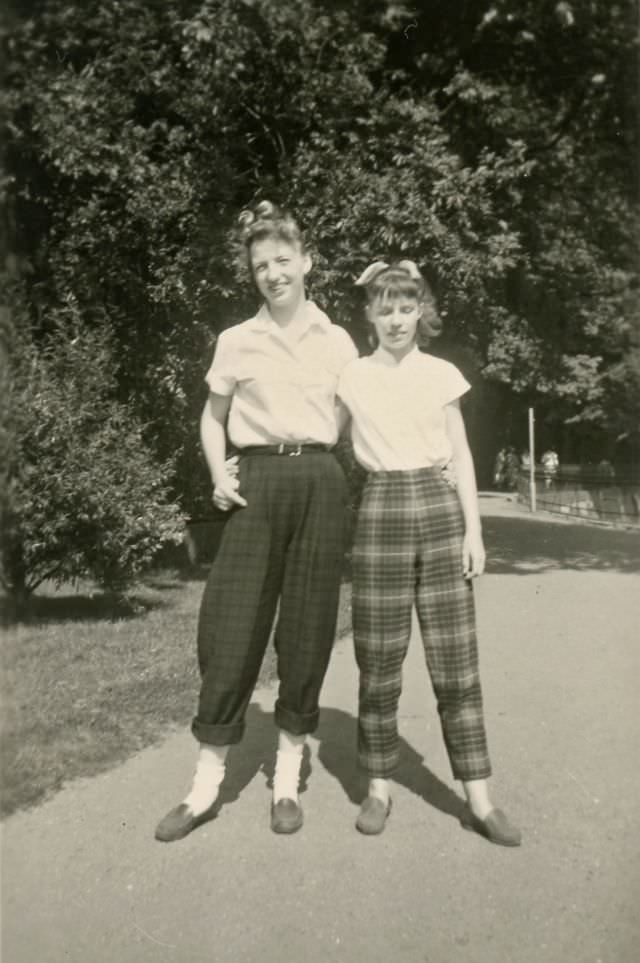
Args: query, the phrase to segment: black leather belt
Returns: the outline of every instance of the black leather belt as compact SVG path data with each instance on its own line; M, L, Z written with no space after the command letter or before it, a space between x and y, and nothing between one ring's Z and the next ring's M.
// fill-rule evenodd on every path
M300 444L292 443L279 443L281 444L249 446L240 449L240 454L250 454L279 455L298 456L302 454L316 452L326 452L330 451L332 446L318 443L304 443Z

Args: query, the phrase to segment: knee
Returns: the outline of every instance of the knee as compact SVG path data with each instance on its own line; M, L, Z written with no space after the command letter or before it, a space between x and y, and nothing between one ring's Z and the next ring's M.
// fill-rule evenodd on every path
M440 684L434 684L434 689L440 714L448 712L457 712L482 706L482 699L480 681L477 674L464 679L453 681L449 680Z
M389 706L397 703L400 697L402 684L401 674L391 674L380 672L362 672L360 678L360 700L372 704Z

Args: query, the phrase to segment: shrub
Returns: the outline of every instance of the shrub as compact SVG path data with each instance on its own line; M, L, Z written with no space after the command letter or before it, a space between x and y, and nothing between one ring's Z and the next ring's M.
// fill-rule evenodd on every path
M182 517L167 493L172 465L156 463L145 441L143 428L129 407L114 397L114 367L108 335L79 326L75 304L70 300L48 326L51 333L37 343L24 316L13 314L8 393L2 438L6 461L3 498L2 583L19 603L45 579L59 583L87 576L108 590L121 591L151 562L161 545L182 539Z

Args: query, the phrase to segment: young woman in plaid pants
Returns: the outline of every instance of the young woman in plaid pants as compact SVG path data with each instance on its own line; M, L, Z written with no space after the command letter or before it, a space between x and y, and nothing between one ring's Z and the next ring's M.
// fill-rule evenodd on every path
M360 670L358 738L359 763L369 775L369 789L356 823L358 830L371 835L383 831L391 805L388 779L398 764L399 747L397 717L403 662L408 648L413 606L417 611L428 669L436 696L443 734L454 777L463 783L469 809L462 824L503 845L519 845L521 832L490 802L487 780L491 772L484 725L471 580L483 572L485 561L473 464L458 399L470 386L452 364L417 350L418 330L439 324L432 295L413 261L400 261L395 267L376 261L355 283L365 286L368 317L379 345L372 355L352 361L342 372L337 392L352 415L352 436L356 458L369 472L360 509L353 553L353 613L356 656ZM442 469L452 461L457 487L453 488Z
M213 502L219 510L231 512L203 594L198 627L198 654L202 680L198 710L191 727L200 747L191 793L158 824L155 837L165 842L182 838L214 814L229 747L242 739L246 711L257 679L278 604L279 612L275 635L279 691L274 714L279 733L270 823L274 832L291 833L301 828L303 816L297 795L304 741L318 724L318 699L334 639L344 550L346 480L331 450L338 438L340 414L335 392L340 371L358 355L349 335L305 297L305 277L312 264L299 229L293 218L266 202L241 215L242 235L252 275L264 302L256 317L223 331L218 340L214 359L207 376L210 393L201 418L201 438L214 485ZM226 434L240 454L237 478L226 459Z

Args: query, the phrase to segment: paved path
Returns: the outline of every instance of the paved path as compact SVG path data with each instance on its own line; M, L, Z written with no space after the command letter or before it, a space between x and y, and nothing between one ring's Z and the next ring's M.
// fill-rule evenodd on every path
M640 540L632 534L531 519L518 507L493 498L484 502L485 528L490 554L489 573L478 583L477 597L487 721L495 769L494 796L522 824L525 840L519 851L496 848L459 828L460 791L451 780L418 642L414 639L406 667L401 716L405 760L394 789L394 812L382 837L363 838L352 828L363 786L353 768L357 677L349 639L337 645L324 690L321 727L311 743L303 802L306 821L301 834L280 838L268 831L269 776L275 738L270 716L274 692L258 691L250 711L248 736L230 758L226 802L218 819L175 845L154 842L153 825L189 784L195 748L189 733L181 731L108 773L68 787L38 809L10 817L3 832L3 963L365 963L632 963L639 944L640 862L638 858L638 749L640 734L637 688L640 666L638 572Z

